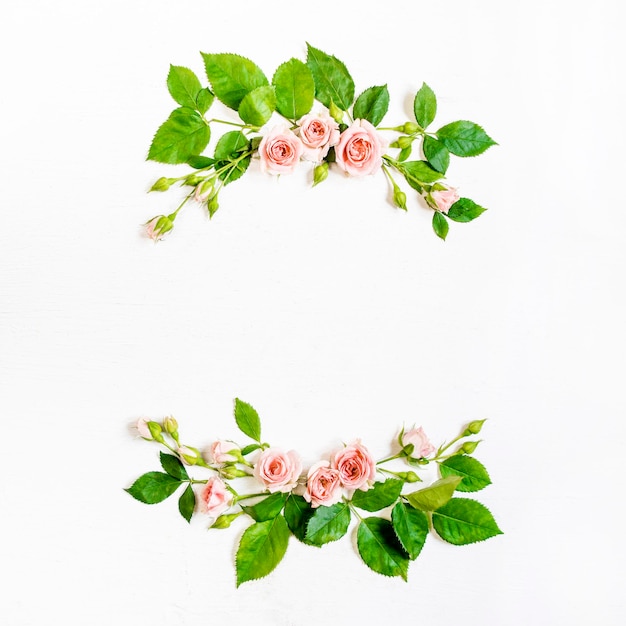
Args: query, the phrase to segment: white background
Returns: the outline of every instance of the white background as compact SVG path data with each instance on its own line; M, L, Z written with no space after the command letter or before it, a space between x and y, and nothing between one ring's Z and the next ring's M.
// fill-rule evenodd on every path
M623 542L624 364L624 80L624 24L619 0L498 2L162 2L25 1L5 6L0 29L2 72L0 271L0 403L3 441L0 519L3 623L12 625L217 624L229 620L263 626L395 622L482 625L622 625L625 546ZM481 544L457 548L431 538L409 572L409 583L376 575L362 564L349 538L316 550L291 541L285 560L270 577L235 588L234 549L245 524L209 533L202 519L186 525L173 500L148 508L122 491L140 474L158 468L157 447L135 437L129 427L138 416L177 416L185 443L202 447L217 437L238 437L231 411L235 396L251 402L260 411L265 439L314 461L339 443L360 436L377 457L386 455L401 424L422 424L435 443L451 438L468 420L488 417L476 455L488 467L494 484L476 497L491 508L505 534ZM310 190L307 168L277 181L252 170L222 194L220 210L210 223L199 204L183 210L169 239L156 245L142 236L141 223L176 206L181 193L146 194L154 179L180 170L144 161L152 135L174 106L164 86L169 64L188 65L205 80L199 51L248 55L269 74L292 55L304 59L307 42L345 61L360 90L387 82L393 103L385 123L403 123L415 92L425 80L439 96L438 124L466 118L482 124L499 145L477 159L453 159L448 180L490 211L470 225L453 224L446 244L432 234L429 213L410 195L408 214L392 208L383 174L355 181L333 172L325 184Z

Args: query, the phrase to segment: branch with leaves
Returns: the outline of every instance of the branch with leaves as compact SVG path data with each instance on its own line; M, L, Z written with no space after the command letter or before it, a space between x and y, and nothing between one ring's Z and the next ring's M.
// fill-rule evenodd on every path
M413 118L392 126L381 126L389 107L390 96L386 85L368 87L355 98L355 84L344 62L308 44L306 63L294 57L279 66L270 81L257 65L245 57L232 53L202 54L209 86L203 87L195 72L185 67L171 65L167 80L168 91L179 106L157 130L148 153L148 160L171 164L188 164L193 170L181 176L158 178L150 191L166 191L175 184L188 188L186 196L174 212L154 217L146 223L148 235L156 241L172 230L179 211L192 198L205 206L211 218L218 209L220 194L227 185L241 178L248 169L253 158L259 160L261 171L274 175L291 174L303 160L311 164L313 186L327 180L331 166L349 176L367 176L382 170L390 184L394 206L407 211L407 196L395 179L400 176L433 213L432 227L441 240L448 235L449 221L470 222L483 213L486 209L467 197L460 197L456 188L445 182L451 156L472 157L479 155L496 143L478 124L466 120L452 121L434 131L430 129L437 113L437 99L431 88L424 83L414 96ZM237 114L234 121L211 117L209 113L215 99ZM230 127L217 140L212 156L204 155L217 125ZM417 160L408 160L417 153Z
M485 420L475 420L466 425L455 439L435 449L421 428L402 429L397 438L398 449L389 457L375 462L366 446L358 439L342 447L304 471L298 452L277 449L262 440L259 414L249 403L235 399L234 415L238 428L252 441L243 447L232 441L216 440L204 451L181 443L177 421L171 416L160 422L141 418L137 424L139 436L167 448L159 453L162 471L153 471L140 476L126 491L139 501L149 504L161 502L182 488L177 508L188 523L195 513L208 516L211 529L226 529L242 515L252 520L241 536L236 556L237 586L247 581L264 577L273 571L285 555L291 535L304 544L319 547L338 540L347 534L353 519L357 521L356 531L358 552L365 564L379 574L407 579L409 564L419 556L429 534L434 533L449 544L464 545L482 541L502 533L490 511L475 499L454 495L480 491L492 483L485 467L472 455L480 441L470 439L480 433ZM439 478L429 485L415 490L410 485L423 481L417 473L431 463L437 464ZM207 478L192 478L187 470L190 466L209 474Z

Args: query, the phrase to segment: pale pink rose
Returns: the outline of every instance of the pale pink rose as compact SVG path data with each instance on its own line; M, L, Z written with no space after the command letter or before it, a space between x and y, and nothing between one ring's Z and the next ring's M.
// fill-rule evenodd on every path
M275 126L268 134L264 136L259 145L258 151L260 159L260 165L263 172L269 173L275 175L287 173L292 173L297 165L303 152L303 145L299 137L285 126Z
M327 114L307 114L300 119L297 123L300 128L299 136L304 146L303 159L319 163L325 158L328 153L330 147L336 145L340 137L339 126L337 122Z
M340 475L340 480L343 486L349 489L354 490L359 489L365 491L371 487L375 480L376 470L376 465L374 460L366 447L361 444L359 439L340 450L334 454L331 464L333 468L338 470Z
M451 187L444 190L440 190L434 191L430 194L438 209L443 213L447 213L449 209L455 202L459 200L459 195L456 189Z
M236 462L239 458L239 447L234 442L221 440L217 440L210 445L207 452L208 462L219 464Z
M136 424L136 428L140 436L145 439L149 440L153 439L152 435L148 426L148 419L142 417L137 420Z
M342 492L340 480L340 474L338 470L331 467L329 461L320 461L312 466L309 470L307 476L307 483L304 495L305 500L310 503L313 508L321 506L329 506L338 502L342 496Z
M362 119L357 119L341 134L339 142L335 148L336 161L340 168L349 174L355 176L360 176L372 174L382 166L382 157L386 143L370 122Z
M402 445L405 446L411 444L414 446L414 450L411 456L418 458L426 457L434 452L435 448L430 442L423 430L422 427L414 428L403 433L402 438Z
M268 448L262 452L253 470L253 475L263 484L266 489L272 493L277 492L289 492L296 487L298 479L302 470L302 463L298 454L292 450L286 453L281 450L274 448Z
M200 511L214 517L218 517L231 506L233 499L232 493L228 491L224 482L219 477L215 476L208 479L206 484L199 493L199 505Z

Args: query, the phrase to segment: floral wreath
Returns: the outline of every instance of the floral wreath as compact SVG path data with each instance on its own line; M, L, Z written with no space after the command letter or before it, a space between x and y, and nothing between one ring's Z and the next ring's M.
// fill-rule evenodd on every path
M359 439L345 445L304 471L300 455L294 450L285 451L262 441L260 417L251 404L235 399L234 415L237 426L253 442L243 447L232 441L216 440L203 450L181 443L176 419L168 416L160 422L140 418L136 425L138 434L145 439L163 445L168 451L159 453L162 471L152 471L142 475L126 491L136 499L147 504L160 503L184 486L178 501L179 512L188 523L195 512L209 517L211 529L226 529L240 516L249 516L253 522L241 535L236 555L236 585L266 576L273 571L285 555L291 534L305 544L319 547L345 536L353 517L357 520L357 549L364 563L375 572L388 576L398 576L406 581L409 564L419 556L430 531L452 545L463 545L482 541L502 533L488 508L474 499L454 496L455 492L477 492L492 483L485 467L472 455L480 441L466 439L480 433L485 420L475 420L466 425L457 437L435 449L421 427L401 430L397 438L398 450L378 462ZM408 492L404 488L422 480L416 471L436 462L440 478L428 486ZM188 474L188 466L210 473L208 478L193 478ZM239 479L248 490L240 493L231 483ZM404 467L392 469L388 464L404 462Z
M469 222L483 213L485 208L458 193L457 189L443 182L450 162L450 156L471 157L481 154L496 143L478 124L465 120L453 121L433 131L427 129L435 119L437 103L434 91L424 83L413 98L413 118L395 126L380 126L389 106L389 93L386 85L369 87L355 98L355 84L344 62L308 44L306 62L293 58L278 66L270 82L257 64L242 56L230 53L202 54L210 87L203 87L195 73L186 67L171 65L167 80L168 91L179 106L157 130L148 152L148 160L171 164L188 164L194 171L177 177L160 177L150 191L165 191L177 183L190 189L180 205L171 214L155 216L145 224L149 237L157 241L173 229L178 212L192 198L204 205L211 218L219 208L219 195L225 186L241 178L253 159L258 159L261 171L273 175L291 174L305 160L312 164L314 186L327 179L331 165L348 176L359 177L373 174L382 169L391 186L394 206L407 210L407 196L395 180L393 173L399 174L433 212L432 227L441 240L447 238L449 221ZM206 117L216 98L237 114L239 122ZM216 123L238 128L225 132L217 140L212 157L204 154ZM409 160L417 143L421 159ZM391 142L386 135L387 130L397 134ZM394 149L394 156L387 153L388 148Z

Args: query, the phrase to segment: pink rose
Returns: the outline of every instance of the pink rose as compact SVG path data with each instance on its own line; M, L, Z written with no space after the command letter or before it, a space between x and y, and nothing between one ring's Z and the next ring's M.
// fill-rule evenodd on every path
M336 145L340 137L339 127L337 122L327 114L307 114L300 119L297 123L300 128L299 136L303 144L303 159L319 163L325 158L328 153L330 147Z
M137 420L136 424L136 428L138 432L141 437L147 440L152 440L153 438L148 425L149 420L142 417Z
M284 126L276 126L261 140L258 150L260 159L261 170L274 175L286 173L292 173L297 165L303 152L303 144L296 134Z
M434 452L435 448L430 442L423 430L421 426L418 428L414 428L403 433L402 438L402 447L411 444L414 446L414 450L411 456L418 458L426 457Z
M361 444L359 439L335 453L332 459L332 467L338 470L342 485L348 489L354 490L359 489L365 491L374 483L376 472L376 464L366 447Z
M286 453L276 448L268 448L262 452L253 470L253 475L263 484L266 489L272 493L277 492L290 492L296 485L302 469L302 463L298 454L293 450Z
M200 492L199 497L199 505L202 512L214 517L218 517L231 506L233 499L233 495L227 490L224 482L219 477L215 476L208 479L207 483Z
M238 461L240 455L238 454L240 450L238 446L233 442L221 440L217 440L211 444L205 454L209 463L221 464Z
M455 188L446 188L448 189L434 191L430 194L438 209L443 213L447 213L450 207L460 198Z
M307 482L306 491L304 495L305 500L310 503L313 508L320 506L329 506L338 502L341 498L342 494L339 471L331 467L329 461L320 461L311 467L307 475Z
M357 119L342 133L338 144L335 148L337 164L347 173L354 176L361 176L371 174L382 166L382 156L385 146L385 142L370 122L362 119Z

